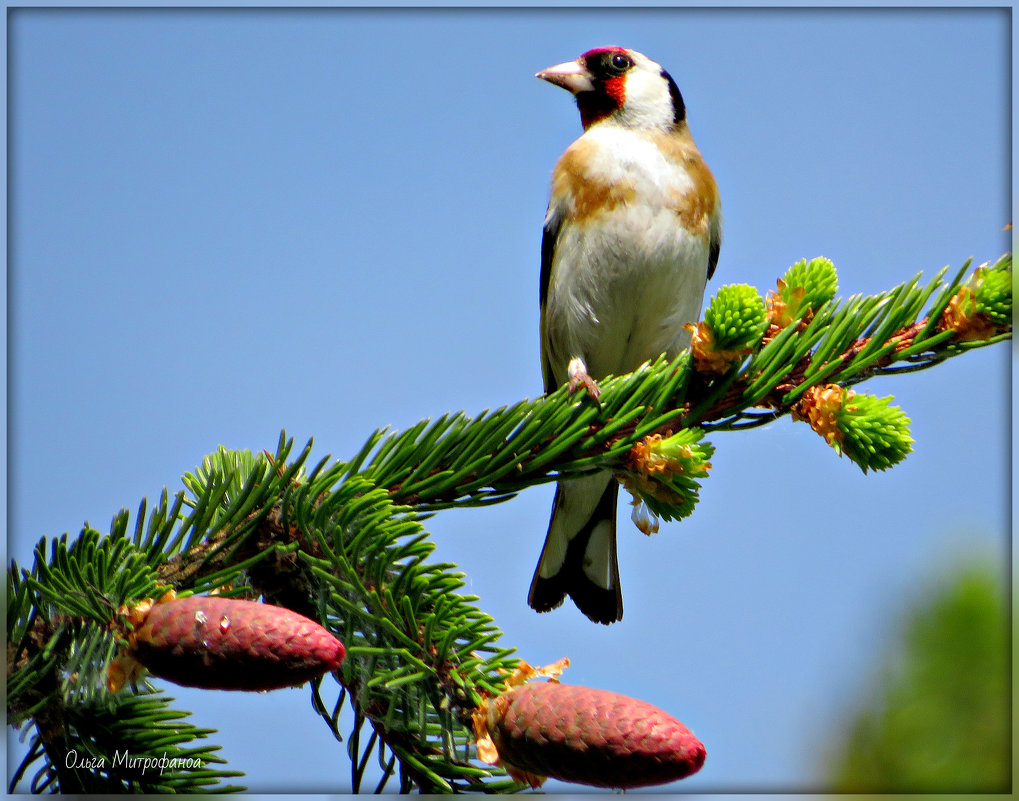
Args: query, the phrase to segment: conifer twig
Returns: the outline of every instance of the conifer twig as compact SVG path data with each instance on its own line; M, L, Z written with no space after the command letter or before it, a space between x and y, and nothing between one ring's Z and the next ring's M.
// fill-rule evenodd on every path
M184 478L185 490L139 507L132 530L128 512L118 513L106 535L87 527L76 537L39 541L31 570L12 563L8 571L8 720L34 730L28 756L12 774L12 789L37 765L32 788L68 791L197 791L233 789L221 781L237 774L217 769L171 771L153 781L122 765L69 772L63 767L68 749L85 744L97 758L120 748L141 754L153 749L216 764L215 747L197 743L213 732L189 726L159 691L110 693L105 671L122 647L120 609L172 590L254 599L293 610L322 624L345 645L347 657L335 674L340 698L330 711L317 680L313 685L313 706L340 741L340 710L348 700L355 721L347 739L353 788L359 789L374 754L383 773L378 788L396 776L402 789L504 791L517 787L495 767L479 764L473 755L472 716L519 665L494 623L463 590L463 576L454 565L429 561L433 548L421 520L440 509L498 503L529 486L610 469L654 515L677 518L691 514L713 450L705 434L755 427L787 414L806 421L833 447L866 470L889 468L909 452L908 418L887 401L851 389L868 378L922 369L1011 336L1011 255L968 274L968 263L947 283L944 270L925 286L916 278L881 294L836 300L837 281L832 263L819 259L795 264L764 299L750 286L720 288L693 333L692 347L670 363L662 357L629 375L604 380L598 406L561 390L472 417L458 412L422 422L399 434L377 430L349 461L310 463L311 443L296 454L284 433L273 455L220 449Z

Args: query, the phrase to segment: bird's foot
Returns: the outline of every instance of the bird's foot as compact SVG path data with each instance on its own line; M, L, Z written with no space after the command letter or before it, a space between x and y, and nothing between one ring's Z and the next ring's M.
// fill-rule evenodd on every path
M601 389L595 380L588 374L585 363L579 359L573 359L568 366L568 391L571 395L583 386L591 399L598 403L601 392Z

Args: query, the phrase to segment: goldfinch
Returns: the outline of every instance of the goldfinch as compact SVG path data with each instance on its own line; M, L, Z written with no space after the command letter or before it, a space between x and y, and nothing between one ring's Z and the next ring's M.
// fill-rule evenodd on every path
M674 80L661 66L635 50L611 47L590 50L575 60L545 69L535 76L574 94L585 132L567 148L554 167L541 247L540 296L540 334L542 369L546 393L568 382L571 391L583 386L594 399L598 397L597 378L626 373L664 353L671 358L690 343L684 325L698 319L706 282L715 271L721 240L721 209L716 183L690 134L684 101ZM606 624L621 620L623 611L616 552L616 511L618 484L609 471L558 483L545 542L529 591L529 606L542 613L560 606L568 595L591 621Z

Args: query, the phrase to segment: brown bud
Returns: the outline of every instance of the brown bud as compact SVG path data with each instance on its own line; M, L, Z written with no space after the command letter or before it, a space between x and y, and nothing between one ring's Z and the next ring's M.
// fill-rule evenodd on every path
M182 685L210 689L260 691L297 685L340 667L345 653L342 643L319 624L285 608L249 601L209 596L194 596L154 604L130 635L131 655L154 675Z
M840 449L844 440L844 432L838 428L838 415L844 409L845 405L856 393L835 384L811 386L792 409L793 420L802 420L808 422L814 431L822 436L828 444Z
M661 784L681 779L700 770L706 756L703 744L680 722L652 704L607 691L549 682L516 686L488 701L483 727L502 764L512 776L538 787L545 775L565 781L602 787L627 788Z
M691 349L694 359L694 367L697 372L703 375L722 375L735 363L742 360L745 356L752 352L752 348L747 347L736 349L718 349L710 326L702 321L696 325L687 324L683 327L692 333Z
M967 341L989 339L999 332L990 319L985 315L979 313L975 294L969 286L963 286L953 296L942 314L940 329L954 331L958 341ZM978 268L974 278L981 272Z

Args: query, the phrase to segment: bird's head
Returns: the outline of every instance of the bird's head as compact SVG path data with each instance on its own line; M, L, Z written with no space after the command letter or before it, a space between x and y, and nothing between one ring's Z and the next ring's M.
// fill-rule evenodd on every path
M653 129L666 129L685 122L685 105L676 83L662 67L639 52L619 47L606 47L589 50L574 61L562 63L538 72L536 77L568 90L575 96L584 128L606 121L629 127Z

